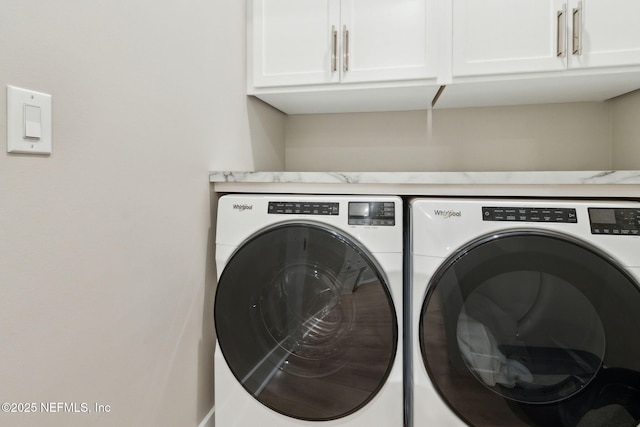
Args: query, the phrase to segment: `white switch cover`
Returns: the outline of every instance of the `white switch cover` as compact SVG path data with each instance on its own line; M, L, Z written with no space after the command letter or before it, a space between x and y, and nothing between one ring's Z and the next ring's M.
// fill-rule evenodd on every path
M12 153L39 154L51 154L52 150L52 99L51 95L15 87L7 85L7 152Z

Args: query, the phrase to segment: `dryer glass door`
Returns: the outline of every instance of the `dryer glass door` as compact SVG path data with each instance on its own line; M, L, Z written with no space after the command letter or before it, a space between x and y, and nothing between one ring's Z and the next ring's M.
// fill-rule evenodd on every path
M221 275L215 299L215 322L218 341L223 355L234 375L247 391L263 404L286 416L307 420L327 420L340 418L355 412L371 400L385 383L394 361L398 338L395 311L385 278L372 256L344 235L330 228L308 223L290 223L262 231L243 244L232 256Z
M420 319L420 342L423 360L432 381L446 402L464 420L474 426L517 426L626 425L624 420L634 426L640 421L640 294L637 282L611 258L592 247L563 235L543 231L517 230L492 235L478 240L457 252L442 265L429 284Z

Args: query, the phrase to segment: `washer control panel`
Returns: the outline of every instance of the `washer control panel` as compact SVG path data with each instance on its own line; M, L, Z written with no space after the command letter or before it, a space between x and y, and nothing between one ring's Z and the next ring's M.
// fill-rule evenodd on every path
M348 224L351 225L389 226L395 226L395 202L349 202L348 207Z
M576 209L570 208L542 208L520 207L482 207L483 221L502 221L525 222L565 223L577 223Z
M640 209L632 208L588 208L589 218L592 234L623 235L629 235L636 236L640 235Z
M316 215L339 215L339 203L328 202L322 202L318 203L314 202L268 202L268 214L293 214Z
M395 202L358 202L348 202L348 225L355 225L380 226L394 226L396 222L395 217ZM298 202L292 201L282 202L270 201L268 204L268 214L315 215L340 215L339 203L335 202Z

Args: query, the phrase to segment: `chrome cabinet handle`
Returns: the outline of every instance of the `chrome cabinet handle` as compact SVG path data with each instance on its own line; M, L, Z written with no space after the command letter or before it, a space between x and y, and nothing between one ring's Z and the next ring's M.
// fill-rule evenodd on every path
M556 53L557 57L562 58L566 56L566 31L567 33L566 24L566 6L563 6L563 9L557 12L557 38Z
M583 5L581 0L578 3L578 7L573 9L572 16L573 14L573 26L572 49L572 53L575 55L582 55L582 34L583 30L582 25L582 9Z
M337 70L337 31L333 25L332 27L332 37L331 58L331 72L336 72Z
M343 26L343 71L346 72L349 70L349 32L346 26L347 25Z

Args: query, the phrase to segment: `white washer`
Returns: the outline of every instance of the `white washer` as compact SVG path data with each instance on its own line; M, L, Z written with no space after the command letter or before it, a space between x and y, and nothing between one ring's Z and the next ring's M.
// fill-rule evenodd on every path
M402 317L403 267L403 207L401 198L373 196L242 195L225 195L219 199L216 238L216 260L218 276L214 313L217 337L215 353L215 423L220 427L245 426L282 427L318 425L327 426L361 426L398 427L403 426Z
M636 426L640 418L640 203L625 201L466 199L415 199L410 202L411 250L411 321L413 426L598 426L603 425Z

